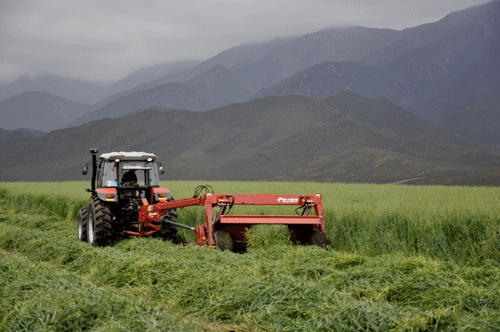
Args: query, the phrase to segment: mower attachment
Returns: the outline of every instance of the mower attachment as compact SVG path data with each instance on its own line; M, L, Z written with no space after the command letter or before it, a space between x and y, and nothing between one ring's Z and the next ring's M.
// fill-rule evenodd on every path
M205 206L205 223L196 227L197 245L216 246L222 249L226 248L232 249L235 242L245 242L245 231L252 225L263 224L280 224L289 225L290 239L293 243L318 245L325 248L329 242L326 235L321 195L285 195L263 194L239 195L213 194L209 192L202 196L158 203L149 205L145 199L139 213L139 220L145 224L158 225L164 222L173 223L165 219L164 215L167 210L192 206ZM296 211L298 215L227 215L234 205L297 205ZM176 226L187 228L192 227L176 223ZM218 207L214 214L213 207Z

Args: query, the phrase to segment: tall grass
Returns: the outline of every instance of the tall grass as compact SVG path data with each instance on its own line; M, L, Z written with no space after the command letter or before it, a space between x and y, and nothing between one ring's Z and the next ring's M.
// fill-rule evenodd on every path
M243 194L248 193L299 194L313 194L320 193L323 197L323 204L328 237L332 240L331 247L338 250L372 256L397 252L407 255L423 255L427 257L458 261L464 263L481 264L486 261L498 262L500 258L500 188L492 187L399 186L387 185L278 182L220 182L211 183L216 193ZM64 182L60 183L0 183L0 193L4 198L5 204L20 210L33 208L59 215L69 221L75 220L79 207L87 203L89 195L83 189L89 186L87 182ZM251 245L259 247L274 243L288 244L287 227L258 226L249 233ZM264 206L237 206L232 209L232 214L294 214L294 207ZM191 197L196 186L201 183L192 181L173 181L162 184L170 189L176 199ZM194 226L204 221L203 209L199 207L190 207L179 210L179 222ZM184 238L195 243L195 234L181 229Z

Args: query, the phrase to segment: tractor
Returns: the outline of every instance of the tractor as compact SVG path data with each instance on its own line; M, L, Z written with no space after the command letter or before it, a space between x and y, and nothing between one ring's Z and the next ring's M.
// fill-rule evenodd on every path
M169 190L160 186L159 175L165 172L155 154L143 152L114 152L101 154L97 163L97 149L91 149L92 161L84 166L82 173L87 175L89 163L92 168L91 189L86 189L91 195L89 204L80 208L78 219L78 238L95 246L104 246L121 236L157 236L181 244L176 227L185 228L196 232L197 242L193 244L234 251L238 248L245 247L246 231L255 224L283 224L288 226L291 241L296 244L315 245L326 248L329 242L326 236L321 194L312 195L236 194L215 194L210 186L197 186L193 197L175 200ZM286 205L295 206L296 215L228 215L234 205ZM204 206L205 220L203 224L192 227L177 222L177 209L189 206ZM204 189L205 195L200 195Z
M155 154L142 152L114 152L101 154L97 163L97 149L91 149L92 159L91 164L92 171L91 189L86 189L91 195L89 204L80 208L78 219L78 238L82 241L86 241L95 246L103 246L108 244L119 235L147 236L156 235L179 243L176 225L165 223L161 225L157 223L150 227L139 221L139 213L143 198L150 204L174 200L168 188L160 188L159 174L164 171ZM169 209L164 212L169 221L176 222L177 218L176 209ZM83 167L82 174L87 175L89 163Z

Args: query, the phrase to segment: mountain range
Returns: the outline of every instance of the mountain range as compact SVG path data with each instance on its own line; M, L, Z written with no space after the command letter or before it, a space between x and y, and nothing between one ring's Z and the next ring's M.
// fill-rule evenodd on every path
M62 126L82 116L91 109L88 105L76 102L41 91L27 91L4 100L0 100L0 110L1 128L12 130L22 127L44 131L49 131Z
M124 125L127 121L147 131L152 130L137 116L149 117L149 125L163 123L163 128L153 129L163 133L168 128L174 146L170 150L145 144L143 149L177 157L169 165L175 178L216 178L216 174L225 174L220 178L254 179L250 174L272 180L308 178L317 181L365 181L384 182L408 177L433 176L466 172L490 172L500 150L500 137L497 132L500 116L500 0L493 1L452 13L436 22L402 30L349 27L327 29L294 38L280 38L261 43L236 46L202 62L185 61L143 68L114 83L89 82L46 75L23 77L13 82L0 84L0 127L10 132L18 128L27 128L50 133L18 143L0 139L0 169L10 169L13 179L41 179L17 172L6 164L13 147L23 148L16 145L46 141L53 149L58 146L52 135L67 135L69 128L84 137L92 130L92 139L72 148L88 150L88 143L103 144L106 150L137 149L144 145L127 143L131 131ZM61 165L55 175L70 179L75 169ZM238 118L248 124L262 115L268 120L249 130ZM201 150L193 150L191 137L200 135L204 139ZM164 137L133 131L144 140L162 141ZM201 172L195 164L213 160L211 171ZM268 103L290 108L290 113L266 108ZM291 154L285 140L292 141L298 150L296 155ZM318 122L314 125L307 120L309 113L317 115ZM240 142L238 151L225 141ZM302 171L311 167L314 159L314 173ZM81 156L72 156L72 161L85 159ZM301 165L300 170L290 169L291 165ZM322 140L335 143L327 148ZM53 179L46 171L42 179ZM189 157L175 151L189 151ZM105 123L113 128L106 134ZM52 155L39 145L38 150ZM384 160L380 166L372 160ZM278 145L266 148L271 141ZM238 174L235 169L247 169ZM213 131L209 136L206 126ZM306 146L303 142L316 142ZM283 141L273 141L279 136Z
M58 79L49 75L34 78L29 85L29 78L22 78L9 84L0 85L0 100L14 91L21 92L20 87L26 90L41 90L51 94L90 105L89 111L103 110L102 116L97 114L93 119L106 116L106 106L131 94L153 94L158 91L153 88L170 83L180 83L192 90L190 97L181 105L167 97L150 104L154 97L142 98L141 107L178 105L173 107L197 110L206 110L234 103L271 95L284 95L299 94L315 98L323 98L347 88L367 97L385 96L423 118L438 117L471 108L497 109L500 102L500 69L499 58L500 0L495 0L482 5L451 13L439 21L403 30L379 29L360 27L330 28L295 38L274 39L268 42L237 46L200 63L186 62L153 66L138 71L111 85L64 79ZM130 112L127 108L122 114Z
M404 179L494 170L500 161L500 153L418 117L383 97L373 99L360 96L350 91L343 91L324 99L318 100L300 96L273 96L202 112L183 110L156 111L151 109L113 119L100 119L75 127L50 132L37 138L8 142L0 146L0 181L47 181L82 180L79 169L90 159L89 148L98 148L102 153L114 150L149 151L157 153L167 171L166 179L190 180L323 181L388 183Z
M500 9L500 1L495 1L481 6L450 15L433 25L400 31L402 36L392 44L357 63L328 61L306 69L272 86L258 92L253 98L259 98L270 95L283 95L298 94L315 98L323 98L345 88L366 96L385 96L416 114L425 118L439 117L473 107L492 109L500 105ZM440 27L449 33L440 32L442 39L430 38ZM388 55L383 63L380 59L382 54ZM460 22L463 26L455 28L456 22ZM421 42L414 42L415 38Z

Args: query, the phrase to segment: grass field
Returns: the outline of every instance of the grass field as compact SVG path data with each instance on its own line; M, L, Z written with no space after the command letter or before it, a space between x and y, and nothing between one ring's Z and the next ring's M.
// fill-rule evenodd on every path
M179 246L153 238L126 239L106 248L95 248L76 240L76 217L79 207L88 202L87 183L79 182L58 183L0 183L0 331L38 330L57 331L87 330L94 331L127 331L132 330L169 331L497 331L500 324L500 188L464 187L320 184L316 183L270 183L210 182L216 193L322 194L328 235L332 242L328 249L294 246L287 241L286 228L262 226L252 229L248 253L238 254L197 246ZM177 198L191 197L197 182L168 182L167 186ZM202 210L195 208L179 210L179 222L193 225L202 222ZM253 207L245 212L275 214L275 209ZM183 235L192 242L195 236L187 231Z

